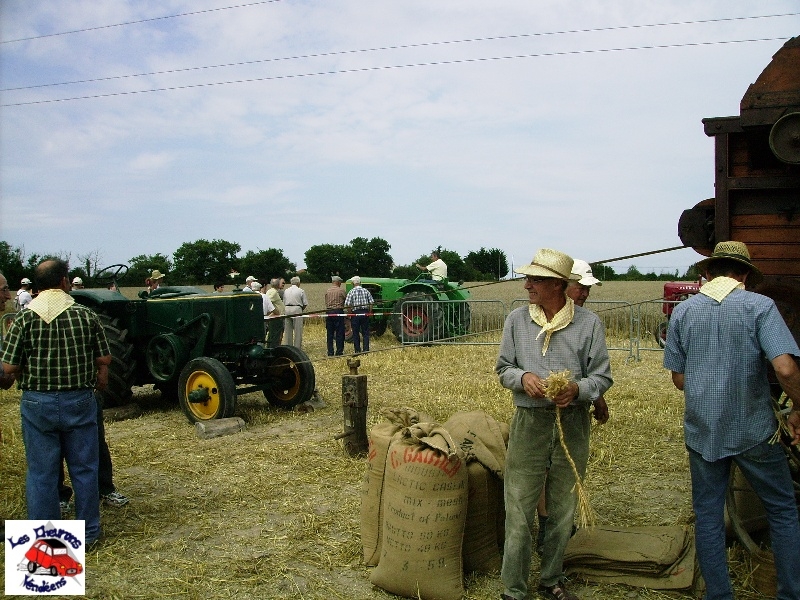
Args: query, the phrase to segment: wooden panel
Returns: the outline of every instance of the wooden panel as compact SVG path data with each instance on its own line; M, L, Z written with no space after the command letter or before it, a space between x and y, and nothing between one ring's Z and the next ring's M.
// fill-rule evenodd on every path
M752 214L742 215L738 214L731 217L731 227L736 228L763 227L772 228L781 228L800 229L800 214L790 218L786 215L778 214ZM800 232L797 232L796 240L800 241Z

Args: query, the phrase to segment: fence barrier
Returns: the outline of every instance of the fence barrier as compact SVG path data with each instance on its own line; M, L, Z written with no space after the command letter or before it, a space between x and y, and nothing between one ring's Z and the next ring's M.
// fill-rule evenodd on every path
M509 308L502 300L410 300L403 303L402 312L398 315L403 325L400 331L400 340L403 344L482 345L499 345L505 320L510 311L529 304L528 299L514 299ZM585 307L598 315L604 326L609 350L627 352L627 360L641 360L641 351L663 351L668 321L667 317L676 301L654 300L633 304L629 302L608 300L600 301L588 300Z

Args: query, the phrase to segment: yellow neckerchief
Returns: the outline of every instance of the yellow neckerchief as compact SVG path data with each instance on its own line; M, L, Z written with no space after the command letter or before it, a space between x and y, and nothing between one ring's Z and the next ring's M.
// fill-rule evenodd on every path
M31 302L27 308L33 311L49 324L60 314L75 303L74 299L61 289L48 289L40 292Z
M721 303L723 299L735 289L745 289L744 283L738 281L732 278L723 276L719 276L701 286L699 292Z
M542 333L545 333L545 338L542 349L542 357L546 354L552 334L556 331L563 329L573 320L574 314L574 301L570 298L566 296L566 304L553 317L552 321L548 321L542 307L537 304L529 304L529 312L533 321L542 328L536 338L538 340Z

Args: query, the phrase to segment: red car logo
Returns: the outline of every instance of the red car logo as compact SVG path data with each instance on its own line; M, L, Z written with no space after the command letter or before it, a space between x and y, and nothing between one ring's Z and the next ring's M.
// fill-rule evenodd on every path
M29 561L27 567L28 571L33 574L41 567L49 571L51 576L74 576L82 573L82 565L76 561L68 554L67 547L64 543L56 539L39 539L26 551L25 558Z

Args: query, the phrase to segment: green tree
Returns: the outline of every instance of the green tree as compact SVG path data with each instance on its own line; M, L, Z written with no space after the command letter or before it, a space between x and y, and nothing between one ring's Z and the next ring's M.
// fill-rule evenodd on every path
M188 242L181 245L174 254L174 271L171 283L204 284L210 284L218 280L224 279L238 264L237 253L242 249L239 243L220 240L209 240L201 239L194 242Z
M388 242L380 238L367 239L359 237L353 239L349 244L345 245L322 244L313 246L306 251L305 260L308 272L320 281L327 281L332 274L338 274L344 278L348 278L356 274L373 277L387 277L391 275L392 259L389 253L390 246Z
M172 261L165 255L158 253L153 255L139 255L132 258L128 261L129 271L120 285L135 287L141 286L144 287L146 278L149 278L153 270L158 270L165 274L172 272ZM174 280L167 283L176 283Z
M507 275L509 270L506 254L501 249L493 248L488 250L482 247L478 252L472 251L468 253L464 261L466 266L472 268L477 276L468 278L471 280L497 280L501 279Z
M352 248L347 245L321 244L310 247L305 253L305 263L309 274L319 281L324 281L334 274L339 274L342 278L347 278L355 274L356 263Z
M6 278L10 288L14 289L23 277L27 276L31 278L32 272L27 272L23 263L24 259L24 253L22 249L17 247L12 248L6 241L0 241L0 270Z
M381 238L373 238L369 240L365 238L358 237L351 240L350 245L355 262L355 272L359 274L374 277L388 277L391 273L393 261L389 253L391 246L387 241Z
M282 249L277 249L271 248L266 250L259 250L256 252L249 250L239 261L239 265L238 270L246 276L251 275L255 276L262 284L266 284L272 277L284 277L288 274L296 271L296 265L289 260L284 254ZM220 279L221 282L226 279Z

